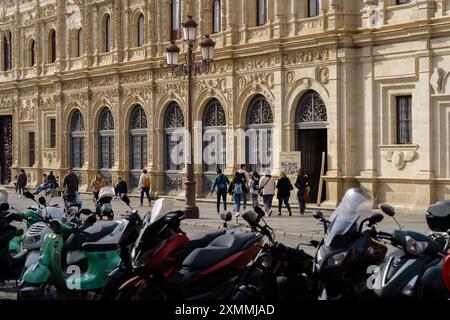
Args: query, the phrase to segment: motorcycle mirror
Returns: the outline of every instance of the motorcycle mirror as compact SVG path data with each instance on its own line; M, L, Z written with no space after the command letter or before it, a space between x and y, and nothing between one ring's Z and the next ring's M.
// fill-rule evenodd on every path
M384 217L383 215L379 214L375 214L369 218L370 223L378 223L382 221Z
M44 206L46 205L46 199L44 197L40 197L38 200L39 203Z
M313 213L313 217L318 220L320 220L324 218L323 213L320 211L314 211Z
M242 218L247 222L253 227L258 225L260 217L255 211L256 210L248 210L243 213Z
M311 246L315 248L318 248L320 244L320 242L316 240L312 240L309 242L310 246Z
M382 211L384 213L389 216L394 217L395 213L395 209L391 206L387 204L382 204L381 203L380 208Z
M232 220L232 216L231 212L222 212L220 215L221 219L225 221L226 222L228 222Z
M89 216L93 214L93 212L89 209L86 208L82 209L78 212L81 214L86 215L84 216Z
M121 200L129 206L130 204L130 200L127 195L123 194L125 195L122 195Z
M88 216L86 220L87 223L91 224L95 224L97 220L96 216L93 214L92 214Z
M27 191L23 193L23 196L28 199L35 200L35 198L33 194L31 192Z
M8 211L10 208L9 204L7 203L1 203L0 207L0 211Z

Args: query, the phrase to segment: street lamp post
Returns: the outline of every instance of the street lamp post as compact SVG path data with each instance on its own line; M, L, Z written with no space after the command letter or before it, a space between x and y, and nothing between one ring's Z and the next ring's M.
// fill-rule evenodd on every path
M215 43L207 34L200 44L201 48L202 59L202 63L196 63L193 51L193 47L196 36L197 24L192 18L192 16L188 16L188 19L182 23L184 40L187 44L187 51L185 55L185 63L178 66L178 61L180 50L173 41L166 49L167 64L172 68L172 74L179 77L187 78L188 84L186 120L185 124L189 137L189 157L186 166L187 175L185 185L186 185L185 206L184 211L187 219L195 219L199 218L199 210L196 204L196 196L194 170L194 157L192 137L193 135L193 126L192 115L193 101L192 97L193 87L193 78L195 75L207 73L209 69L209 65L214 57L214 51Z

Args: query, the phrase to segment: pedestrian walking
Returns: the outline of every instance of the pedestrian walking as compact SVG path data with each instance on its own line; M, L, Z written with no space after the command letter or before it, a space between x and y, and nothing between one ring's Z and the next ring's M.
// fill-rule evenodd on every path
M19 174L17 178L17 186L20 200L21 199L23 198L23 194L25 190L25 188L27 184L27 177L24 169L21 169Z
M249 185L249 194L251 198L252 206L253 208L258 207L259 207L259 200L258 200L260 192L260 188L259 186L260 180L260 176L257 171L254 171L251 176L250 178Z
M304 216L306 206L306 202L305 195L309 194L310 187L310 183L309 178L305 173L303 169L304 168L302 168L297 171L297 177L296 179L295 186L297 189L297 198L299 203L300 211L300 216Z
M227 209L227 204L226 200L227 192L227 188L230 183L228 177L223 174L221 169L219 167L217 170L217 175L214 179L211 190L210 195L212 196L213 192L216 191L217 199L217 212L219 215L220 211L220 204L222 198L223 204L223 210L226 211Z
M151 180L147 170L143 169L140 177L138 186L140 193L140 205L143 206L143 204L144 194L145 194L148 200L149 204L150 207L151 205L151 199L150 195L151 185Z
M98 201L99 197L99 193L101 189L107 186L107 184L101 173L102 172L97 172L96 176L92 182L91 185L93 195L94 199L94 202Z
M63 178L63 187L66 188L68 193L74 193L78 192L79 185L78 178L74 172L73 173L73 168L69 168L68 170L68 174Z
M128 191L127 184L121 177L118 177L118 182L115 188L115 192L116 196L120 197L121 198L126 195L127 195Z
M279 211L278 215L281 216L282 212L282 209L283 201L289 213L289 216L292 216L292 213L291 208L289 202L290 196L290 192L294 189L289 178L287 176L285 172L281 172L280 177L276 185L277 190L278 206L278 211Z
M228 191L232 196L234 203L235 216L238 217L240 214L240 210L242 198L244 193L248 192L246 186L245 180L239 172L236 172L234 177L229 186Z
M264 177L262 177L259 184L260 188L263 198L264 205L266 213L269 216L273 215L272 214L272 205L274 194L275 194L276 186L275 180L271 175L270 170L266 171Z
M244 180L244 181L246 188L247 191L242 194L243 207L244 211L246 210L248 189L250 178L250 176L246 169L246 165L245 164L241 164L239 169L238 172Z

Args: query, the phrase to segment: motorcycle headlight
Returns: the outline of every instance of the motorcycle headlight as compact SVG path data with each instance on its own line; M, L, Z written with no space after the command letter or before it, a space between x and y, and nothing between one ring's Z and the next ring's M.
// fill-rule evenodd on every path
M423 253L427 248L429 244L428 242L424 241L417 241L413 238L409 236L405 236L405 244L407 252L413 255L419 255Z
M258 258L258 262L261 267L265 269L269 269L272 265L272 260L273 262L272 256L268 253L264 253Z
M337 254L334 255L328 259L327 264L329 266L336 266L341 265L347 256L348 252L349 251L344 251L346 252L341 252Z

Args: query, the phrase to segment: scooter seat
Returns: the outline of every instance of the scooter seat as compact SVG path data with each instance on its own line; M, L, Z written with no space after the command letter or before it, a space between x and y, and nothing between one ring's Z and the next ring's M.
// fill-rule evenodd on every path
M198 248L203 248L205 247L209 244L215 239L224 234L225 232L224 230L220 230L214 232L202 234L198 234L194 236L189 238L189 242L186 245L180 252L178 257L182 260L186 258L192 251Z
M105 243L93 242L87 242L81 245L83 246L81 247L82 251L87 252L99 252L112 251L117 249L118 244L116 243L109 243L103 242Z
M81 250L83 244L87 242L95 242L113 232L118 225L118 222L113 221L110 221L99 224L97 224L84 230L84 233L70 235L66 242L66 248L68 251Z
M249 233L251 234L225 234L215 239L207 246L203 248L198 248L186 257L182 264L183 268L188 268L192 270L200 270L205 269L219 262L225 258L245 248L247 244L252 242L255 238L255 234Z

